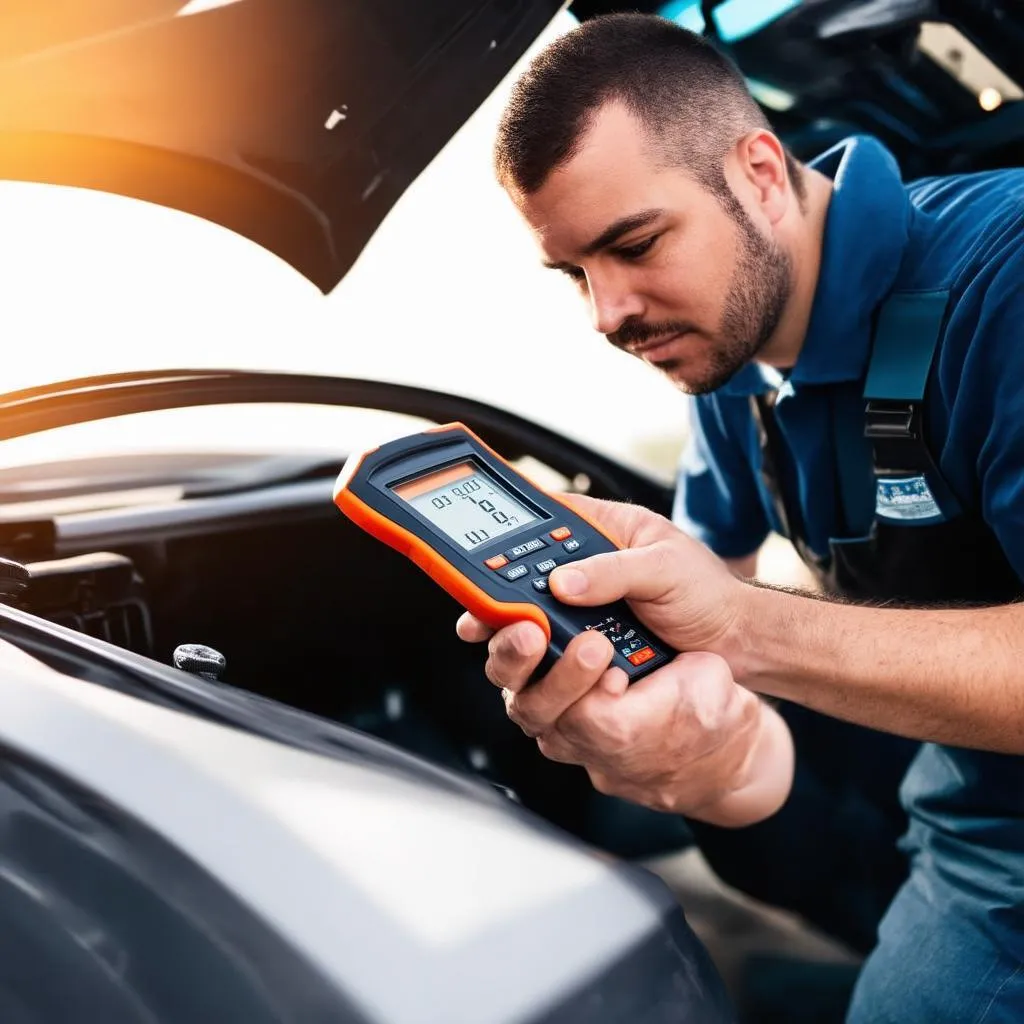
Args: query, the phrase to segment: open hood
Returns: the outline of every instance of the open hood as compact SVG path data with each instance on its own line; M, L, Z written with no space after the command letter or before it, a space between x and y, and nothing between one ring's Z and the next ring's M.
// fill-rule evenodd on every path
M234 230L280 256L327 293L343 277L397 199L494 88L562 6L565 0L190 0L13 0L0 6L0 178L87 187L130 196L186 211Z

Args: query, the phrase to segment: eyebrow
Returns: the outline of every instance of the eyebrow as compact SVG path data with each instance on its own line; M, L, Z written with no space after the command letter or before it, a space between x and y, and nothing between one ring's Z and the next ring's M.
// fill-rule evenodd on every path
M589 256L612 245L624 235L639 228L647 226L663 215L664 210L652 208L621 218L610 225L599 235L581 250L581 255ZM562 261L555 262L545 261L544 266L549 269L563 270L572 268L573 264Z

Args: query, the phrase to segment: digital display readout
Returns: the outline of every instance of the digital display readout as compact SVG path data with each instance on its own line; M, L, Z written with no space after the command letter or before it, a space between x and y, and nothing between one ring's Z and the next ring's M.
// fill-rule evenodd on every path
M443 533L465 549L472 550L539 518L472 462L467 461L417 478L392 488L393 492L418 512Z

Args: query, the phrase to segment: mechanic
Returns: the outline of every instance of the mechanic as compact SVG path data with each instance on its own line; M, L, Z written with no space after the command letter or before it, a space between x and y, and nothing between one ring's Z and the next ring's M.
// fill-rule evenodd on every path
M644 509L577 498L580 509L604 524L625 548L551 573L552 592L569 603L595 605L626 596L642 621L684 654L628 690L603 636L579 636L543 680L524 686L545 647L540 629L522 622L494 634L467 614L457 626L464 641L489 641L488 676L503 691L509 714L553 760L583 765L598 790L688 817L713 865L729 880L775 903L792 906L870 952L847 1013L854 1022L1024 1020L1024 452L1024 171L1016 169L903 183L894 157L875 139L854 136L804 166L775 137L737 69L705 40L653 15L614 15L592 20L552 43L519 79L501 122L495 150L497 177L534 233L546 265L568 274L589 305L594 327L618 347L645 360L690 395L691 427L672 522ZM816 593L755 583L756 554L771 530L788 535L821 584Z

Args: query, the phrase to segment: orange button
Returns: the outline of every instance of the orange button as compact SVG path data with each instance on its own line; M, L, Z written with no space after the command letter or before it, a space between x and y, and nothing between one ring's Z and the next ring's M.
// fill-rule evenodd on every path
M499 569L508 564L508 558L502 554L498 554L485 560L485 565L489 568L496 570Z
M641 649L627 656L628 660L635 666L639 666L655 657L655 651L649 646Z
M563 526L556 529L550 532L550 537L557 541L561 541L571 537L572 533L571 529Z

